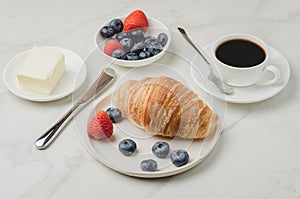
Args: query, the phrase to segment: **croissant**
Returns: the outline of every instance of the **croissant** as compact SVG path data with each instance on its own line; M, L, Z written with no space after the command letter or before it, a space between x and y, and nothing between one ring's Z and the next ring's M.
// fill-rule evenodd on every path
M155 135L159 135L169 137L179 136L179 137L191 139L201 139L206 137L215 131L217 125L218 117L196 94L179 82L171 78L164 76L155 78L151 77L147 77L139 81L134 80L130 80L121 85L117 92L117 103L124 116L137 126L143 129L148 133Z

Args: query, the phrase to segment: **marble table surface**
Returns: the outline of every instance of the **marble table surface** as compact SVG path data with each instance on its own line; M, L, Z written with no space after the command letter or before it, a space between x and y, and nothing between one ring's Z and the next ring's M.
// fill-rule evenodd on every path
M94 48L94 35L99 26L115 16L123 16L135 9L142 9L149 15L158 19L175 32L178 25L187 28L194 40L204 46L225 34L238 32L256 35L281 52L287 59L291 69L291 75L287 86L277 95L267 100L256 103L246 104L226 103L226 114L222 136L211 154L202 162L192 169L179 175L158 179L142 179L130 177L116 172L106 167L94 159L83 147L77 135L74 120L67 126L57 140L46 150L37 150L33 144L34 140L72 104L72 95L56 101L40 103L28 101L15 96L7 89L2 78L0 80L0 114L1 118L0 149L0 197L6 199L113 198L179 198L183 197L194 198L270 198L300 199L300 136L298 127L300 107L300 93L298 77L300 76L299 62L300 26L300 2L296 0L227 0L213 0L209 1L199 0L176 1L170 0L156 1L146 1L60 0L45 1L29 0L25 1L13 0L0 0L0 76L2 77L5 65L17 54L34 46L57 46L72 50L85 59Z

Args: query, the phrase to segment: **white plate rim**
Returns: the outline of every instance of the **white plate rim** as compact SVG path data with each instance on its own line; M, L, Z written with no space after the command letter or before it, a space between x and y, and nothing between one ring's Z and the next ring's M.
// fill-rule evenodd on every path
M47 102L57 100L67 96L74 92L77 89L83 84L87 75L87 71L86 66L82 58L74 52L70 50L64 48L52 46L46 46L42 48L47 48L59 51L60 52L68 54L72 56L65 56L65 60L68 59L72 59L77 58L75 59L80 60L80 64L78 60L78 66L79 67L73 68L68 65L66 65L66 69L72 70L72 71L77 73L76 77L72 77L75 79L73 80L77 80L77 77L80 73L80 82L74 81L74 87L71 87L66 91L62 93L59 93L47 95L40 94L29 91L22 90L21 88L17 89L13 87L12 83L10 83L8 74L10 70L16 70L18 66L14 66L13 63L17 61L22 56L29 53L32 49L29 49L19 53L12 58L6 65L4 69L3 75L3 79L6 86L10 92L19 97L30 101L41 102ZM11 65L14 69L10 69ZM16 75L15 71L14 71L15 77ZM63 82L59 82L59 84L61 83Z
M218 91L218 89L213 85L209 84L209 89L207 89L208 85L203 85L196 80L195 72L193 66L190 68L192 77L200 88L211 95L216 98L227 102L243 104L260 102L269 99L273 97L279 93L284 89L288 82L290 77L290 67L288 62L284 55L282 53L271 46L270 47L269 45L271 57L270 55L270 60L272 60L272 53L275 53L274 52L278 54L280 59L285 63L279 67L284 68L284 70L286 77L284 80L284 83L279 86L277 86L277 89L272 89L276 91L269 94L267 92L265 95L261 96L257 96L256 98L248 99L247 98L243 99L239 99L234 97L234 93L233 95L226 95ZM208 44L207 46L204 46L203 50L210 56L211 56L209 52L212 46L212 44ZM200 55L195 55L190 63L194 63L195 59L195 58ZM234 87L235 90L243 90L243 87ZM265 86L266 91L271 86ZM202 72L200 76L205 76ZM251 86L247 88L252 88Z

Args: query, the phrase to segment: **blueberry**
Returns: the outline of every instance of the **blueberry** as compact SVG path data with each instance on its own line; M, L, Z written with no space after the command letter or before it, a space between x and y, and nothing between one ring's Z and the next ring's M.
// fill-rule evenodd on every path
M135 43L141 42L144 38L144 32L140 29L136 29L138 30L131 30L133 31L129 32L129 36L133 41Z
M139 53L139 59L146 59L147 57L147 56L146 52L143 51Z
M162 51L162 47L160 43L157 41L151 41L147 43L146 47L150 52L152 55L155 55L161 52Z
M152 41L156 41L157 39L153 36L148 36L146 37L145 37L143 41L144 41L145 45L147 46L148 43Z
M100 29L100 33L104 38L108 38L113 36L114 35L114 31L111 27L107 26L105 26Z
M175 166L180 167L188 163L189 159L189 155L186 150L178 149L180 150L175 150L172 152L170 157L171 161Z
M109 26L113 29L115 34L122 32L123 28L123 22L119 19L112 19L114 20L110 21Z
M123 47L125 52L129 52L133 46L134 45L133 41L129 38L124 38L120 40L120 42Z
M129 139L126 139L122 140L119 144L119 151L126 156L128 156L132 155L135 151L137 147L136 143L133 140Z
M148 58L152 56L153 56L150 52L150 51L146 49L144 52L145 52L146 56L146 58Z
M148 171L152 172L156 171L158 166L156 161L152 159L149 159L141 161L140 166L143 171Z
M110 118L113 123L117 123L121 121L122 117L122 113L121 112L118 108L114 107L109 107L106 111L106 112Z
M116 38L119 42L120 41L125 38L128 38L128 34L125 32L121 32L117 34L116 33L115 40Z
M165 46L168 40L168 37L166 33L161 33L157 36L157 40L161 45L163 48Z
M134 44L135 45L131 48L131 52L133 52L137 54L138 54L142 51L144 50L145 46L146 45L142 42L141 42Z
M121 59L125 60L126 59L126 55L124 51L120 49L118 49L114 51L113 50L112 57L119 59Z
M134 61L139 59L139 58L137 54L133 52L130 52L126 54L127 61L128 60Z
M168 143L161 141L157 142L152 146L152 151L154 154L156 156L160 158L163 158L167 156L169 152L169 148L170 148Z

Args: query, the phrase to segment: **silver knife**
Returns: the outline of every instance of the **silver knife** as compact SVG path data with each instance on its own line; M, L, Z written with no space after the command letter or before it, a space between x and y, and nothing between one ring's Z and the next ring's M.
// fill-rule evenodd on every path
M102 72L97 79L89 88L77 102L63 115L61 119L60 119L49 129L35 141L35 146L39 149L44 149L48 147L60 133L64 127L68 122L80 109L84 107L91 98L99 93L115 76L115 71L111 68L104 68Z

